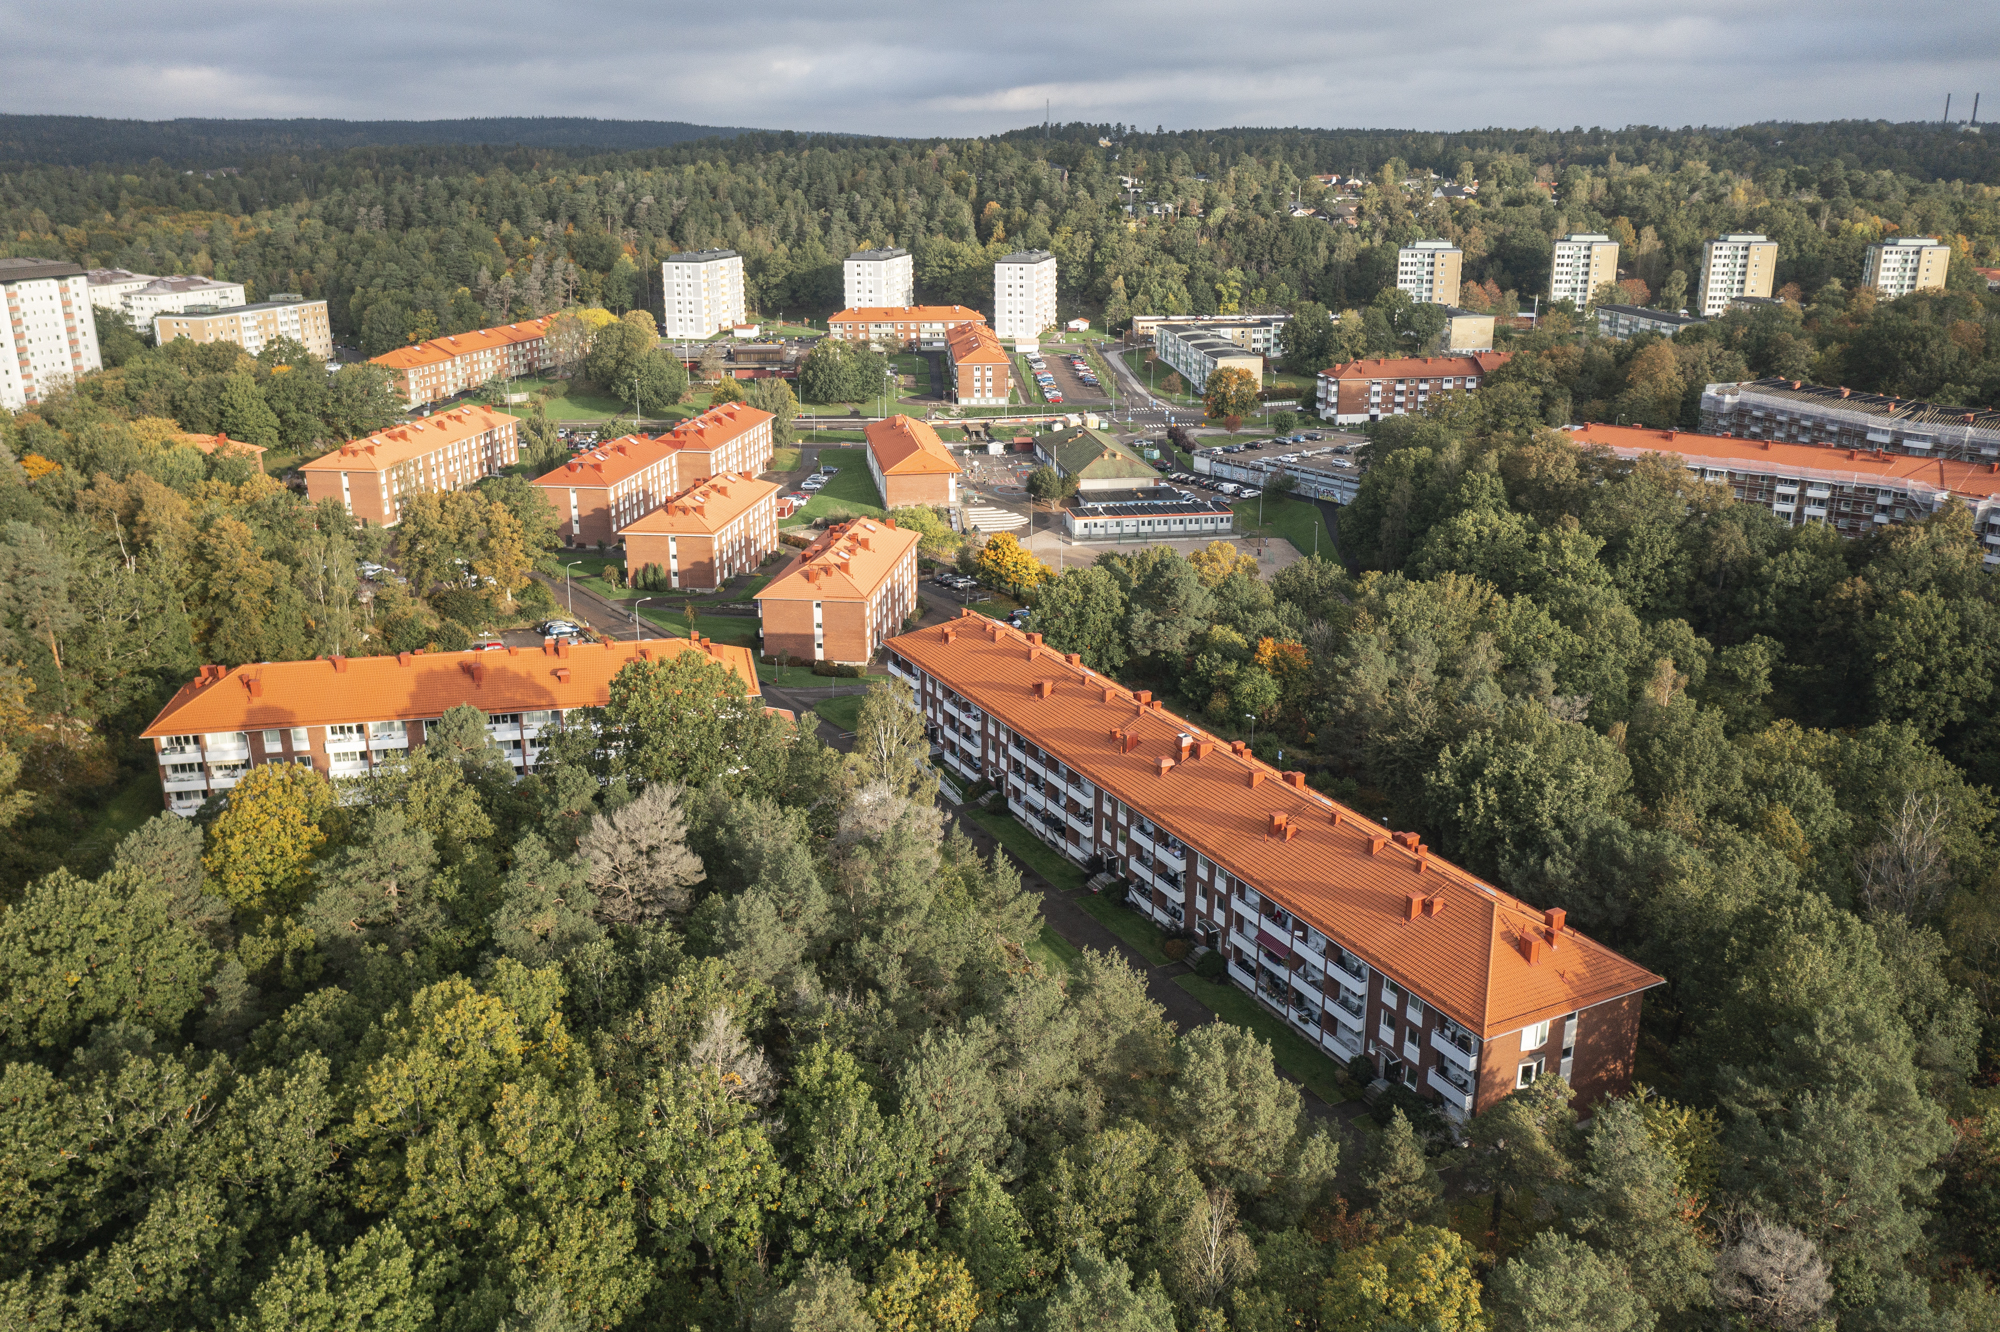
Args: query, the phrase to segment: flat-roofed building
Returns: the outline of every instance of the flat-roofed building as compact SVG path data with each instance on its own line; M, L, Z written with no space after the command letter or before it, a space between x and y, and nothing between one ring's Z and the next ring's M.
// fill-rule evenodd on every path
M1429 239L1414 242L1398 249L1396 286L1410 295L1417 303L1454 304L1460 298L1463 252L1445 239Z
M1217 539L1234 533L1234 508L1226 500L1196 495L1163 485L1139 489L1082 491L1064 501L1064 531L1072 540L1084 542L1153 543L1187 539Z
M1677 313L1637 306L1606 304L1595 308L1599 334L1622 341L1642 332L1653 333L1670 339L1681 329L1706 322L1703 318L1685 313Z
M985 324L985 315L971 307L955 306L852 307L831 316L828 322L829 336L856 343L872 343L893 349L916 348L928 351L945 348L949 330L968 323Z
M913 256L908 249L894 247L855 251L847 257L843 266L845 305L850 308L908 307L915 305Z
M1551 302L1569 299L1579 311L1591 306L1593 297L1602 284L1616 282L1619 245L1607 235L1599 233L1572 233L1556 240L1553 245L1549 298Z
M900 414L867 424L865 431L869 469L886 508L894 509L910 505L951 507L957 505L960 466L928 423Z
M1706 385L1701 400L1702 432L1785 442L1822 442L1845 448L1981 462L2000 460L2000 410L1949 405L1774 378Z
M1340 424L1354 424L1415 412L1450 391L1477 391L1488 374L1511 359L1511 353L1489 352L1463 355L1358 360L1333 366L1318 375L1317 407L1321 418Z
M1160 474L1131 448L1109 433L1083 426L1034 437L1034 448L1037 459L1053 468L1063 479L1075 478L1078 492L1135 490L1157 485Z
M1850 538L1892 523L1925 519L1956 499L1970 509L1989 567L2000 563L2000 472L1991 464L1815 444L1784 443L1684 432L1591 424L1571 429L1579 445L1607 448L1626 461L1649 453L1673 457L1700 479L1728 487L1738 501L1764 507L1789 526L1825 525Z
M959 619L894 637L888 644L888 671L907 683L947 766L966 782L991 781L1023 825L1070 861L1110 864L1128 881L1127 900L1164 928L1192 934L1221 952L1228 977L1306 1040L1339 1061L1366 1058L1380 1076L1411 1089L1461 1122L1544 1076L1563 1075L1584 1107L1629 1089L1643 994L1662 980L1570 926L1562 909L1539 910L1436 855L1416 832L1396 832L1310 788L1302 771L1278 771L1124 685L1027 635L966 611Z
M125 313L125 296L160 280L160 276L113 268L87 269L90 299L95 307Z
M1057 260L1050 251L1020 251L1002 257L995 265L994 276L995 307L994 330L1001 339L1033 341L1058 322L1058 281Z
M401 521L403 501L410 495L466 489L518 461L518 418L480 406L467 406L394 426L354 441L300 466L310 500L339 499L350 515L378 525L393 526Z
M1707 241L1703 248L1703 260L1695 311L1707 319L1719 316L1739 297L1772 297L1778 246L1760 233L1732 233Z
M650 568L673 589L710 590L721 587L730 577L755 570L778 545L776 503L780 485L751 476L725 472L693 485L619 530L623 543L628 581Z
M704 339L745 321L745 293L742 258L738 252L724 248L673 254L663 261L664 331L668 338Z
M102 367L87 276L81 266L64 261L17 257L0 259L0 301L5 317L0 319L0 408L16 411L41 402L49 394Z
M1236 453L1224 447L1197 449L1192 455L1192 471L1226 481L1262 488L1280 474L1292 478L1295 495L1345 504L1355 499L1363 471L1358 461L1359 451L1368 441L1365 436L1335 433L1319 443L1267 443Z
M694 478L681 479L678 470L678 450L663 437L628 435L578 455L532 482L554 509L559 532L569 547L612 546L619 530L691 484Z
M325 361L334 355L326 302L291 293L275 293L265 301L225 308L190 305L175 313L156 315L153 321L156 342L161 345L182 336L198 343L231 342L241 346L248 355L256 356L267 343L283 338L300 343L313 355Z
M153 743L169 811L192 815L208 797L232 789L252 766L271 763L304 764L332 778L359 778L425 744L431 726L453 707L470 704L488 715L487 731L521 773L533 771L551 737L572 725L589 725L588 711L608 705L612 678L632 662L669 660L692 651L729 668L742 680L749 699L762 696L750 650L687 638L607 643L556 642L497 651L424 653L202 667L195 680L182 687L141 735Z
M1441 339L1441 350L1453 353L1487 352L1494 349L1496 317L1490 313L1482 313L1454 306L1446 306L1444 312L1446 317Z
M1130 331L1133 339L1158 344L1159 331L1164 327L1197 331L1230 340L1246 350L1269 358L1277 352L1283 328L1290 322L1292 315L1280 313L1271 315L1201 316L1194 315L1176 316L1140 315L1133 318Z
M1007 405L1013 392L1012 359L995 334L983 323L969 322L951 327L946 334L946 355L951 371L951 400L968 405Z
M1163 325L1154 328L1154 338L1159 359L1183 376L1195 394L1205 393L1211 376L1223 369L1242 369L1261 385L1264 366L1263 356L1246 348L1243 344L1206 325Z
M1892 299L1923 290L1943 290L1952 248L1934 237L1910 237L1886 240L1869 245L1865 252L1862 283L1874 287L1882 297Z
M555 316L545 317L440 337L373 357L370 362L390 370L397 392L412 408L443 401L459 393L476 389L489 381L532 374L553 364L546 340L547 327Z
M829 529L778 571L757 595L764 653L804 660L858 664L867 663L916 607L918 531L897 528L893 519L858 518Z
M159 278L124 297L124 311L129 321L137 328L150 327L158 315L177 313L199 306L223 309L243 306L248 300L246 286L240 282L221 281L199 276L190 275Z

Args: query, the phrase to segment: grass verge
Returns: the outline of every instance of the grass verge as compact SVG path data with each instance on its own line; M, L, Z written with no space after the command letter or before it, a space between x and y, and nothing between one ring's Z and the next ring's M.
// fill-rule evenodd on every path
M1276 1062L1329 1105L1348 1099L1337 1064L1246 994L1227 982L1206 980L1191 974L1176 977L1174 982L1216 1013L1219 1019L1249 1030L1270 1042Z
M1260 501L1255 499L1238 501L1233 505L1239 533L1287 539L1305 556L1317 551L1323 556L1333 558L1334 546L1320 509L1312 501L1283 496L1266 495L1262 499L1263 522L1258 521Z
M859 711L865 698L864 692L835 696L813 702L811 708L821 720L833 725L843 732L852 733L857 725Z
M114 845L164 809L161 784L156 770L135 775L98 811L92 821L91 835L104 837L106 846Z
M1026 942L1025 951L1050 973L1059 977L1075 970L1081 959L1081 950L1057 934L1045 921L1037 937Z
M1170 960L1162 950L1166 935L1151 920L1107 896L1085 892L1078 895L1075 900L1079 907L1136 950L1153 966L1166 965Z
M697 616L691 629L687 616L681 609L656 609L656 603L650 603L640 608L641 619L678 636L691 637L698 633L718 643L755 648L760 621L756 617L744 615L700 615L700 602L696 603Z
M779 473L799 471L802 461L802 449L795 447L774 448L768 471Z
M821 466L830 465L840 469L830 481L790 518L780 526L796 526L808 523L837 510L845 510L854 515L884 516L886 512L868 467L865 449L822 448L818 455Z
M966 811L971 818L999 841L1004 848L1060 891L1077 891L1083 887L1085 876L1081 868L1029 832L1012 815L973 808Z

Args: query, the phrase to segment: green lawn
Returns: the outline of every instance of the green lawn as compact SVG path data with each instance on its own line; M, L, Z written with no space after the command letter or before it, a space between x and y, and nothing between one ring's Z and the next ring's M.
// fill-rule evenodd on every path
M103 834L107 846L114 845L165 808L157 768L134 776L98 811L92 820L91 834Z
M1264 495L1261 500L1255 499L1237 501L1233 506L1240 534L1280 537L1290 541L1302 554L1311 555L1316 551L1327 558L1334 558L1334 545L1318 506L1313 502L1288 496ZM1260 501L1262 505L1263 523L1258 522Z
M1062 938L1045 921L1037 938L1027 941L1025 951L1053 975L1062 976L1074 970L1081 960L1081 950Z
M1176 395L1169 394L1162 386L1168 375L1175 372L1163 361L1159 361L1153 366L1151 393L1164 402L1174 403L1177 407L1199 412L1203 410L1199 399L1188 393ZM1147 383L1148 371L1145 349L1135 349L1124 354L1123 358L1127 366L1131 368L1141 384Z
M1170 961L1162 947L1166 937L1163 931L1147 917L1121 904L1110 896L1085 892L1076 896L1077 905L1141 954L1153 966L1163 965Z
M772 472L791 472L799 470L802 463L802 449L795 447L789 448L775 448L768 470Z
M837 467L840 471L802 508L780 526L801 526L838 509L844 509L855 515L883 516L887 514L868 468L866 449L822 448L818 454L820 465Z
M859 711L865 698L865 692L835 696L818 700L811 705L812 709L819 718L844 732L853 733L857 724ZM829 683L822 679L819 683Z
M1285 1022L1227 981L1208 981L1189 973L1175 978L1175 982L1216 1013L1219 1019L1249 1030L1270 1042L1277 1063L1330 1105L1350 1098L1337 1063L1302 1037Z
M640 608L639 613L642 619L677 636L691 637L698 633L718 643L755 648L760 621L755 615L699 615L702 605L701 599L694 599L697 616L692 628L687 617L680 607L688 598L683 594L644 594L656 598ZM661 602L662 596L674 599Z
M815 676L810 666L779 666L760 662L757 667L757 677L762 684L787 688L805 688L822 687L834 681L829 677Z
M1028 831L1011 814L990 812L977 808L968 808L967 814L996 838L1003 846L1060 891L1076 891L1083 887L1086 878L1081 868Z
M615 418L623 418L627 428L630 422L629 405L614 398L593 393L579 392L573 387L565 396L548 398L543 403L546 417L552 422L607 422ZM704 404L689 403L666 408L650 419L682 419L703 409ZM533 393L558 381L522 378L513 381L510 391ZM501 409L518 414L525 412L526 404Z
M906 402L919 397L929 397L932 391L930 381L930 363L927 357L917 353L894 353L889 358L898 375L908 375L912 377L912 386L899 394L899 401Z

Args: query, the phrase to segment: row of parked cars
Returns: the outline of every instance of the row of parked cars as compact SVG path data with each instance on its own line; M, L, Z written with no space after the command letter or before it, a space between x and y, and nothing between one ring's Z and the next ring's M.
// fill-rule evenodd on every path
M1088 387L1095 388L1101 387L1100 381L1084 356L1077 354L1070 357L1072 368L1080 383Z
M1217 480L1213 477L1178 471L1170 471L1162 474L1164 478L1180 486L1216 492L1234 499L1257 498L1261 491L1253 487L1247 487L1235 482Z
M816 493L825 486L840 469L834 466L823 465L819 470L809 474L800 482L797 490L784 496L795 508L803 505Z
M1051 404L1062 404L1064 398L1052 374L1047 368L1046 359L1038 352L1029 352L1024 354L1045 401Z

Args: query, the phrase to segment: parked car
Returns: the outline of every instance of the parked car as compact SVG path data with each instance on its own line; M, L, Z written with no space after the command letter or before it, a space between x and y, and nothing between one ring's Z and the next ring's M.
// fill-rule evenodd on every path
M380 580L388 571L384 565L370 561L364 561L359 564L359 573L363 578L371 580Z
M579 636L582 632L580 627L570 622L562 620L550 620L539 626L540 632L547 637L568 637Z
M836 466L822 464L818 470L818 474L829 477L839 472L840 468Z
M506 645L498 639L490 639L477 642L474 646L475 650L482 651L493 651L504 650Z

